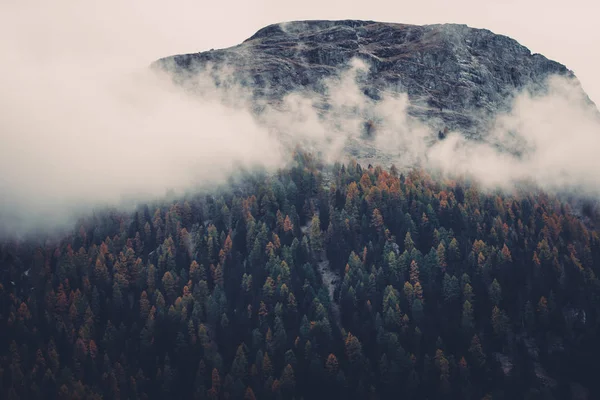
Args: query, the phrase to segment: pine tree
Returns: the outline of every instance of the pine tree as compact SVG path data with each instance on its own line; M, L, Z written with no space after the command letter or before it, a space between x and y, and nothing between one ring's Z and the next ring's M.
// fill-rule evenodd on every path
M335 377L337 375L339 368L339 364L336 356L332 353L328 356L326 363L326 369L328 373L331 377Z
M489 289L489 293L490 301L491 299L493 305L497 306L499 305L502 298L502 293L500 285L496 279L494 279Z
M312 250L315 254L319 254L323 249L323 240L320 225L320 221L319 217L315 214L312 219L310 229L310 245Z

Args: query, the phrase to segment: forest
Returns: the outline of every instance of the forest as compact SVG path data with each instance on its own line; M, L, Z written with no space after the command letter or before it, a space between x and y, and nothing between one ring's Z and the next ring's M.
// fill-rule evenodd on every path
M315 157L297 150L290 166L273 173L250 174L241 182L183 196L177 200L145 204L132 211L106 210L81 219L67 236L40 240L4 240L0 245L0 398L5 399L411 399L600 399L598 379L600 303L600 239L593 224L576 213L568 203L540 190L485 191L469 180L439 177L419 168L403 171L356 163L324 165Z

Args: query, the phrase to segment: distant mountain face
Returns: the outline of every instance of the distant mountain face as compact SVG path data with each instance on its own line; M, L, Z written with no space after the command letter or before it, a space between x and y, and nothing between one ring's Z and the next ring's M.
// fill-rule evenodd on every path
M515 93L526 87L534 91L542 89L546 78L553 73L574 78L574 74L563 65L538 54L534 54L511 38L493 33L488 30L471 28L465 25L446 24L421 26L367 21L346 20L342 21L298 21L267 26L239 45L226 49L166 57L153 64L159 67L174 67L178 73L187 73L204 69L208 64L233 70L239 83L250 88L256 97L276 100L300 88L322 92L321 81L325 78L338 74L349 66L349 61L356 57L367 62L371 69L360 83L365 94L376 101L385 92L407 93L411 104L408 112L436 128L458 129L467 134L477 134L495 113L508 108Z

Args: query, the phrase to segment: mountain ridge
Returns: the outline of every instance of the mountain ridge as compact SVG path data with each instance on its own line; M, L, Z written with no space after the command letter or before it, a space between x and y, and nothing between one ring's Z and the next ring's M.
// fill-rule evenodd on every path
M350 60L357 58L366 62L371 67L361 87L364 94L377 101L385 92L407 93L410 101L409 113L438 129L446 128L459 130L468 135L481 133L498 112L508 111L515 95L526 89L536 93L544 92L547 78L552 75L559 75L575 80L577 85L581 86L574 73L564 65L531 51L514 39L485 29L474 28L459 24L416 25L358 20L308 20L272 24L264 27L238 45L223 49L165 57L155 62L153 66L172 70L177 74L202 70L210 64L219 67L231 67L235 72L235 82L250 88L255 98L279 99L297 90L308 90L323 93L322 81L348 68Z

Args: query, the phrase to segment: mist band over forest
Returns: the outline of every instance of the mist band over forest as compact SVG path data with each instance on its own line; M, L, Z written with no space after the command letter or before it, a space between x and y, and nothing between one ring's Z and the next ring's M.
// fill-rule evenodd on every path
M150 47L167 45L166 34L149 35L127 5L112 14L65 2L55 7L6 4L0 37L6 60L0 83L0 259L0 393L2 399L390 399L596 399L600 394L594 367L598 358L600 240L598 230L600 115L575 75L563 65L536 54L509 37L457 24L411 25L358 20L285 22L266 26L236 46L140 62L137 50L116 33L123 21L133 21L131 39ZM145 21L158 23L147 8Z

